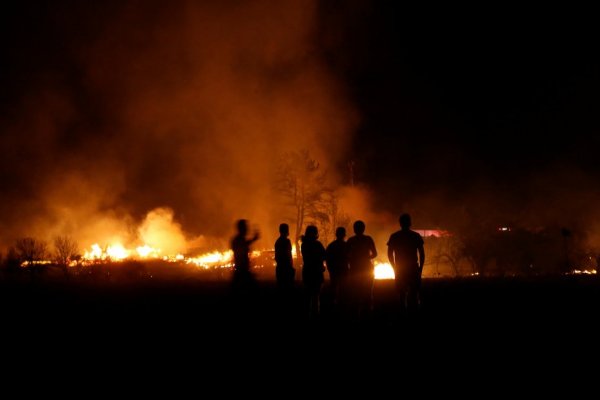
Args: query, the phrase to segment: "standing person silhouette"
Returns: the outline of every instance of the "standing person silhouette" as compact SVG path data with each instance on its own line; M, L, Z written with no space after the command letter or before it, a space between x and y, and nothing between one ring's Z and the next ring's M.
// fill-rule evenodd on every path
M288 291L294 286L295 270L293 266L292 245L289 236L289 225L285 223L279 224L279 231L280 235L274 244L276 267L275 271L276 275L277 286L282 290Z
M249 255L250 251L250 245L254 242L258 240L260 236L258 230L251 239L247 239L248 227L247 220L243 219L237 220L237 227L238 233L233 238L231 242L231 246L233 253L234 264L233 283L234 290L239 294L243 294L253 289L255 285L255 280L251 270Z
M377 255L376 248L372 237L364 234L366 227L364 221L358 220L353 225L355 235L349 238L347 242L348 251L349 269L353 292L356 304L356 310L359 317L364 313L371 313L373 306L373 292L374 270L372 261Z
M324 280L324 274L325 248L318 239L318 228L313 225L308 225L302 238L301 251L303 260L302 277L304 287L308 296L308 312L309 318L318 316L320 309L320 293L322 284Z
M336 239L329 244L326 249L326 263L330 278L330 283L332 299L332 303L336 305L340 299L340 294L349 269L348 262L348 253L347 242L344 240L346 235L346 230L343 226L336 229Z
M405 311L411 312L417 310L420 305L420 297L421 277L425 259L424 242L422 236L417 232L410 229L411 225L411 215L404 213L399 218L401 229L391 235L388 241L388 258L394 269L396 287L400 295L401 305Z

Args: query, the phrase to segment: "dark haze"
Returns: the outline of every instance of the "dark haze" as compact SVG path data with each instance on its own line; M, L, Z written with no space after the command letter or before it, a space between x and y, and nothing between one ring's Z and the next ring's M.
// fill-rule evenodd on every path
M3 101L0 173L3 187L0 203L1 240L4 247L25 234L45 239L57 234L71 234L83 244L107 241L116 236L127 242L136 240L138 226L150 211L160 206L172 210L172 222L181 225L189 239L197 236L229 238L233 231L233 221L244 216L263 230L278 226L280 216L270 214L272 173L278 153L306 147L326 166L344 157L357 118L335 78L321 62L317 40L317 7L314 1L236 1L182 2L144 1L110 2L35 2L28 5L11 5L3 32Z
M356 166L356 181L367 184L373 193L373 209L390 211L394 221L402 211L411 212L416 227L440 227L453 230L466 226L486 225L488 229L506 225L531 230L566 227L582 240L586 235L592 245L600 248L600 241L592 238L600 233L600 165L598 158L600 123L597 114L600 104L600 62L595 42L600 33L590 10L566 7L535 7L487 4L475 7L450 4L446 6L419 5L397 2L352 2L335 2L326 12L333 24L323 24L326 38L333 44L327 53L328 62L341 72L362 118L353 144Z
M379 248L396 225L400 212L411 212L415 228L463 229L468 225L511 226L534 230L546 227L566 227L600 249L600 177L598 120L600 81L595 22L583 19L584 11L507 9L419 9L394 2L351 1L207 1L49 2L7 3L2 14L0 157L0 242L4 248L23 235L49 238L56 234L72 234L82 245L110 240L114 236L133 243L152 225L188 240L188 246L212 246L211 238L229 239L236 219L246 218L263 233L263 243L272 244L280 221L270 183L278 154L307 147L343 188L344 211L365 221ZM351 175L346 165L351 159L355 164Z

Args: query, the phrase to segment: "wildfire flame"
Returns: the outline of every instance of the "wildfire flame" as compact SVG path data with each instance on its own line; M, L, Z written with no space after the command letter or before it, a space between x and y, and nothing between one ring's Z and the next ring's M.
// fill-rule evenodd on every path
M375 264L374 271L374 275L375 279L381 280L390 279L394 279L395 277L394 271L390 263L376 262Z
M131 250L126 248L120 243L114 243L103 248L99 244L95 243L91 245L91 249L84 252L83 259L87 261L110 260L117 261L121 261L131 257L132 254L136 254ZM150 258L151 255L156 254L161 250L153 249L146 245L137 248L137 254L139 254L141 258Z
M208 268L216 266L225 267L232 267L233 251L229 250L228 251L222 252L216 251L196 257L184 259L187 264L193 264L199 267Z
M136 248L137 253L140 257L145 258L158 258L161 251L160 249L156 249L151 247L148 245L144 245Z
M92 245L90 249L85 252L82 258L86 262L103 261L121 261L132 258L137 259L161 259L170 262L183 262L187 264L206 269L211 268L231 268L233 265L233 254L232 250L222 251L214 251L197 256L187 257L182 254L161 256L161 250L145 244L134 249L129 249L117 242L103 247L96 243ZM378 280L394 279L394 271L390 263L376 261L374 268L374 277ZM258 249L251 252L251 258L258 258L264 253Z
M587 275L593 275L597 274L597 270L595 269L590 270L586 269L581 269L583 270L578 269L574 269L571 274L578 275L582 274Z

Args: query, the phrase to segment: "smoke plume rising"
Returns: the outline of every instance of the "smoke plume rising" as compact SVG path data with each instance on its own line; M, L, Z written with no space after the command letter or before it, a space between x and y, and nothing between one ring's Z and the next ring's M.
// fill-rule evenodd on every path
M269 213L274 200L269 182L278 153L306 147L325 165L343 159L349 136L356 119L335 79L321 61L316 33L316 1L269 2L260 0L247 2L227 1L191 2L107 2L104 6L56 4L47 10L22 10L20 23L31 29L12 27L20 48L12 51L15 64L28 67L13 73L24 84L12 93L10 112L2 114L2 176L5 189L1 195L2 247L25 235L47 240L58 234L72 235L84 246L118 237L125 241L152 240L148 233L158 225L174 236L173 250L185 247L184 240L201 235L224 238L232 236L235 219L246 218L274 236L279 216ZM166 207L174 211L153 211L158 207Z

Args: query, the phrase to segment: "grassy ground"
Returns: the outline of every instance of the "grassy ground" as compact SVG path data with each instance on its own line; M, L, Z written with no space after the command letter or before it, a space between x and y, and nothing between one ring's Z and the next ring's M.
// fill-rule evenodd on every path
M375 288L375 310L370 316L358 318L347 310L333 308L326 285L323 292L321 317L311 320L306 317L304 295L299 285L287 299L282 297L272 280L260 279L254 294L238 297L233 295L228 277L170 276L130 276L117 279L64 278L58 273L30 281L28 276L0 280L1 347L4 364L16 370L52 371L62 364L69 366L60 373L87 373L88 369L100 370L114 380L116 375L128 376L139 369L146 374L172 374L186 376L194 382L206 373L219 377L241 374L260 379L259 392L272 383L272 376L296 371L288 377L295 388L310 369L316 381L332 384L330 373L341 373L347 389L356 383L348 376L357 376L362 383L377 382L382 389L391 390L398 381L410 386L407 376L399 377L400 370L409 369L417 377L441 379L448 377L462 383L491 376L498 388L522 378L531 385L535 381L527 377L540 371L577 378L597 362L598 324L600 305L600 280L591 276L510 278L426 279L423 284L422 305L419 314L408 316L399 313L392 281L378 281ZM10 359L8 352L18 355ZM219 389L225 390L233 381Z
M201 334L227 327L249 324L258 330L272 326L370 327L380 330L391 330L412 326L423 326L442 330L439 334L430 336L442 341L456 333L477 338L484 334L481 330L486 328L541 335L546 328L557 329L570 328L585 340L595 333L594 325L600 309L600 280L592 276L504 278L425 279L422 292L422 305L418 315L408 317L401 314L392 281L377 281L374 292L375 308L371 315L358 318L349 306L333 306L327 284L323 288L320 317L311 320L307 318L305 297L300 284L287 296L282 296L271 279L260 278L253 292L237 296L232 290L229 276L140 277L136 276L113 278L74 277L69 280L58 275L37 277L33 282L27 277L0 280L0 310L6 323L21 321L27 324L52 323L57 330L85 323L96 323L116 329L120 326L134 328L139 326L156 324L160 328L168 326Z

